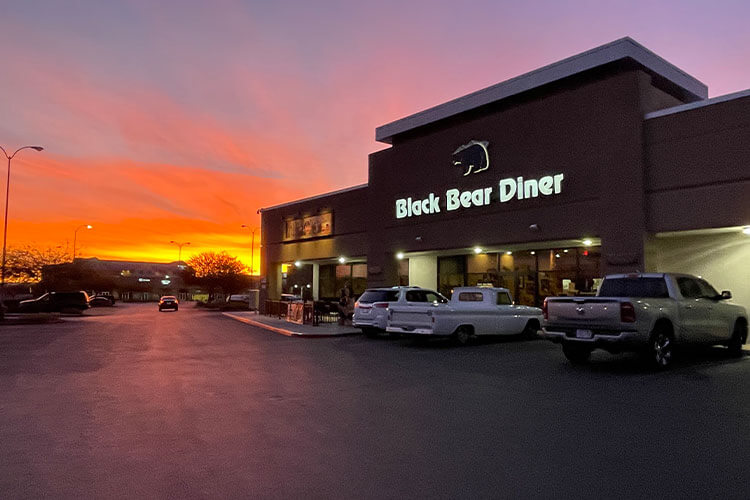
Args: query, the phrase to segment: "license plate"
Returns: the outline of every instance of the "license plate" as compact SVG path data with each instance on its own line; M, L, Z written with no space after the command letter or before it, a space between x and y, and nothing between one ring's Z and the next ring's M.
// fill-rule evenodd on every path
M585 329L577 329L576 332L576 338L586 339L590 339L593 337L593 333L591 330Z

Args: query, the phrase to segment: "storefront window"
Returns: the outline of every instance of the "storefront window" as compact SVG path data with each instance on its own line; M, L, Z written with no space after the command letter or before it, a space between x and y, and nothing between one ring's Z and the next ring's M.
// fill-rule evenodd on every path
M466 256L455 256L453 257L442 257L438 259L438 291L445 296L450 298L454 287L466 285Z
M439 280L440 292L449 295L452 288L459 286L495 286L509 289L516 304L540 306L545 297L556 295L593 295L600 281L599 276L600 247L591 248L567 248L494 253L443 258L439 259ZM465 272L461 273L463 267Z
M403 259L399 261L399 269L398 273L399 277L399 286L409 286L409 259Z
M341 289L346 286L350 287L355 297L361 295L367 287L367 264L363 263L354 263L356 264L321 265L319 277L319 295L321 300L337 300Z
M286 272L282 274L282 293L297 295L304 299L308 300L312 300L312 266L304 266L298 267L293 264L288 264L285 266Z

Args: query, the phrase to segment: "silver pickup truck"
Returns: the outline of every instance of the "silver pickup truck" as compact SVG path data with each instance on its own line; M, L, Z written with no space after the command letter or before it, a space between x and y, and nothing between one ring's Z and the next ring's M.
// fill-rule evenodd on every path
M743 307L728 302L732 294L728 291L719 293L703 279L689 275L665 273L612 274L603 280L596 297L562 297L546 298L543 308L544 318L543 336L556 343L561 343L564 354L573 363L586 362L594 349L600 348L612 353L627 351L643 350L652 364L660 369L667 366L673 361L675 344L684 343L720 344L728 346L733 354L740 355L748 333L748 315Z
M515 305L508 290L504 288L460 287L455 289L448 303L417 303L389 306L388 319L386 330L391 333L407 334L417 336L451 337L459 344L466 344L473 336L490 335L519 335L536 336L541 325L542 315L541 309L534 307Z

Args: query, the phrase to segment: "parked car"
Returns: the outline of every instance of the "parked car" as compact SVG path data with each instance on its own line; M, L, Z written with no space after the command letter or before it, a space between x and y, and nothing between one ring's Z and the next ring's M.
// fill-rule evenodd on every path
M587 361L592 351L598 348L614 353L640 350L646 353L648 361L657 368L665 368L673 361L675 345L687 343L720 344L727 346L733 355L740 355L748 333L748 317L745 308L729 302L732 292L724 291L720 294L703 279L690 275L666 273L611 274L602 281L596 297L564 297L546 298L544 305L544 336L553 342L562 344L563 353L573 364Z
M536 336L542 322L542 309L514 304L510 292L504 288L474 287L459 287L454 290L450 301L446 303L438 302L405 305L396 304L388 308L387 332L406 334L417 336L451 337L459 344L467 344L472 337L486 335L524 335L528 337ZM406 291L407 298L411 292Z
M158 307L160 312L166 309L173 309L174 311L178 311L179 304L179 300L174 296L161 296Z
M52 292L46 293L35 299L20 301L18 311L24 313L55 312L76 312L80 313L89 308L89 297L85 291L74 291L70 292Z
M89 298L89 307L110 307L114 305L114 300L111 296L97 295L98 296L93 296Z
M405 305L415 303L444 303L449 300L439 293L431 290L413 286L395 286L395 287L367 289L355 302L352 322L353 326L361 329L365 335L372 337L386 331L388 307L398 304Z

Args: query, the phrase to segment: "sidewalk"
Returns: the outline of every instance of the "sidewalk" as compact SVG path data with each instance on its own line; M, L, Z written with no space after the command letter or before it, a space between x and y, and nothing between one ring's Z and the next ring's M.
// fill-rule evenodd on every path
M243 322L254 326L272 331L286 336L307 337L311 338L316 337L328 337L350 335L361 333L361 330L350 325L341 326L336 323L328 323L317 326L296 324L276 317L261 315L253 311L234 311L221 313L235 320Z

